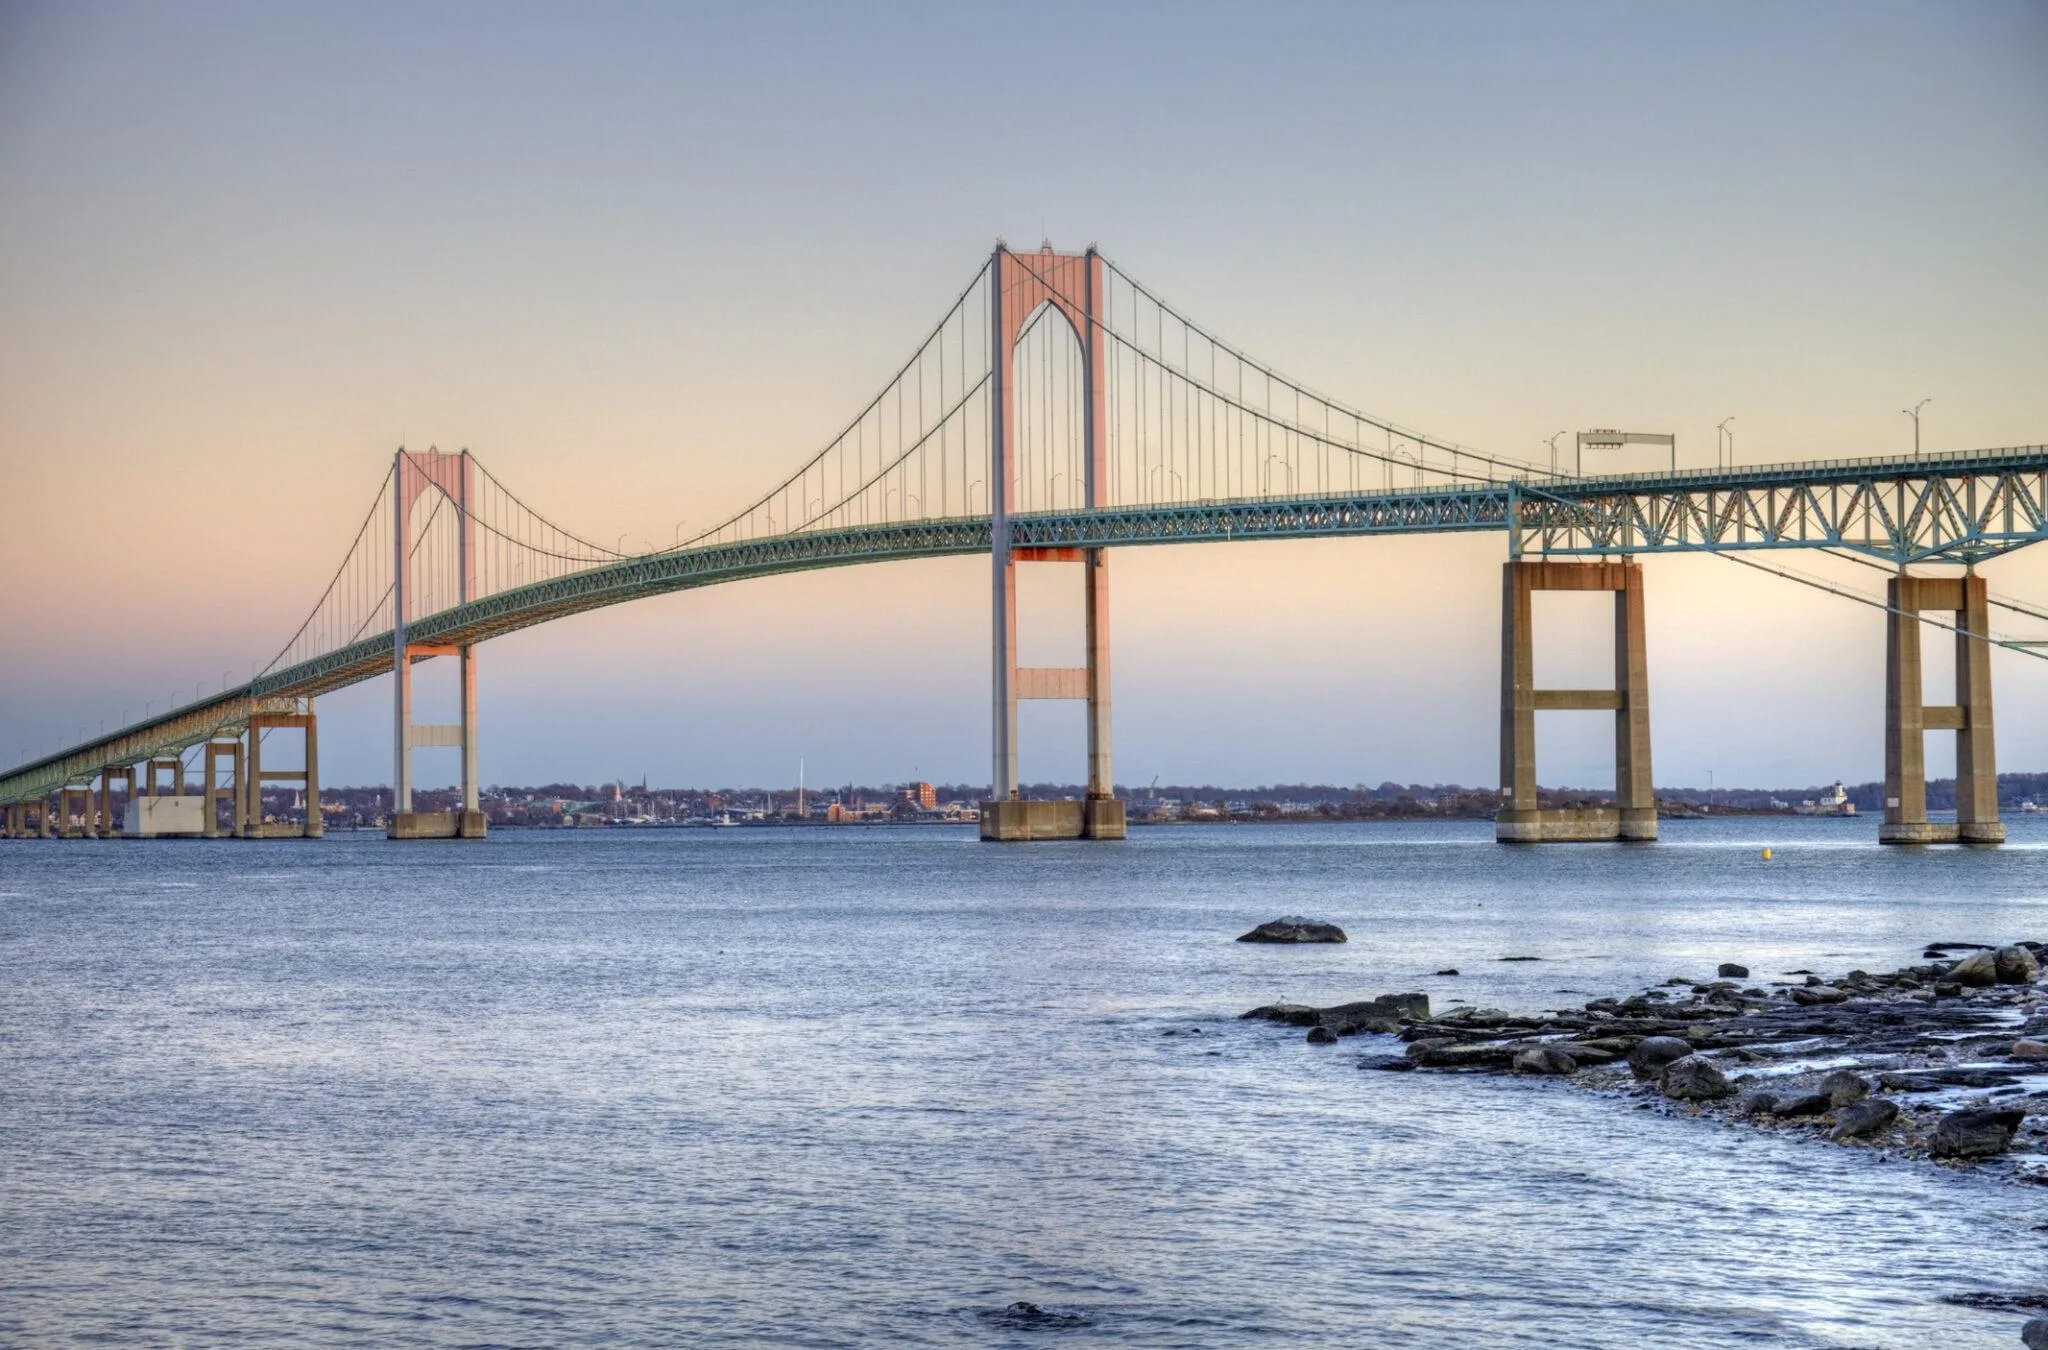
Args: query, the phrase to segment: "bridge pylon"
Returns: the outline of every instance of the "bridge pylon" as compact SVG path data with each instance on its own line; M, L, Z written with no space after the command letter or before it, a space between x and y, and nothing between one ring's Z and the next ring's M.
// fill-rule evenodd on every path
M1103 261L1093 247L1081 254L1059 254L1047 249L1021 258L999 243L991 257L989 280L992 364L990 498L992 555L992 677L993 757L991 798L980 805L980 835L983 840L1012 841L1076 838L1121 839L1126 833L1125 804L1114 796L1111 727L1108 554L1103 548L1013 548L1011 516L1020 502L1014 360L1017 342L1042 308L1049 308L1070 326L1083 354L1082 491L1087 510L1100 507L1107 481L1105 353L1098 328L1097 307L1106 293ZM1078 563L1084 570L1086 663L1079 667L1020 667L1017 663L1016 567L1020 563ZM1088 788L1083 801L1025 801L1019 797L1017 705L1020 699L1081 699L1087 704Z
M408 606L413 592L411 516L418 498L430 488L439 491L457 512L457 594L462 604L475 598L477 540L472 527L471 508L475 499L475 463L467 450L450 454L433 450L417 455L401 448L395 456L392 481L395 510L393 587L394 731L393 809L386 829L388 839L482 838L487 826L479 801L475 707L476 674L473 644L434 644L407 641ZM412 665L435 656L453 656L459 660L460 722L452 725L419 725L412 722ZM458 747L461 751L461 807L453 812L418 812L413 809L412 750L424 747Z
M1502 804L1496 818L1496 840L1519 843L1559 841L1654 841L1658 833L1653 793L1642 570L1628 559L1579 562L1514 559L1504 565L1502 630L1501 771ZM1614 595L1615 684L1608 690L1539 690L1534 687L1532 598L1539 591L1611 591ZM1537 793L1535 713L1550 710L1611 710L1615 713L1616 807L1541 809Z
M1985 579L1973 571L1961 577L1926 577L1900 573L1888 582L1884 811L1878 840L1886 844L1955 843L1993 845L2004 842L2005 828L1999 819L1989 655L1988 589ZM1928 610L1953 612L1956 631L1954 704L1924 704L1920 614ZM1924 732L1951 729L1956 733L1956 822L1927 820Z

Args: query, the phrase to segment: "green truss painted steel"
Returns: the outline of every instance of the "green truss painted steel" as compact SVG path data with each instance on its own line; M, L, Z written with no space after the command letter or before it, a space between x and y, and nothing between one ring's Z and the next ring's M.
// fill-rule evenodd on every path
M1901 566L1919 562L1973 563L2048 538L2048 446L1906 459L1853 460L1684 473L1460 485L1317 499L1216 501L1019 516L1009 522L1015 547L1110 547L1264 539L1489 531L1508 531L1522 552L1558 556L1828 548L1851 550ZM991 547L989 518L971 517L795 534L638 557L521 587L415 620L407 628L409 642L471 644L582 611L685 589L818 568L985 552ZM34 798L96 773L173 752L246 725L251 710L283 710L287 700L315 696L388 672L392 664L392 637L387 631L0 775L0 803Z

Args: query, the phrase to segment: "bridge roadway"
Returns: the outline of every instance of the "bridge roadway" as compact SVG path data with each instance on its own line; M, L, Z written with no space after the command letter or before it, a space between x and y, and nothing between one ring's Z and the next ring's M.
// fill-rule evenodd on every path
M1670 473L1459 484L1338 496L1208 501L1010 516L1013 549L1103 547L1364 535L1509 532L1511 556L1614 558L1655 553L1828 548L1854 551L1901 567L1918 562L1973 563L2048 538L2048 445L1904 458L1859 459ZM816 568L987 552L993 547L990 517L974 516L796 533L639 556L496 594L408 622L408 644L466 645L583 611L680 590ZM0 774L0 805L31 801L110 769L176 753L247 725L253 714L287 714L302 700L392 672L392 634L386 631Z

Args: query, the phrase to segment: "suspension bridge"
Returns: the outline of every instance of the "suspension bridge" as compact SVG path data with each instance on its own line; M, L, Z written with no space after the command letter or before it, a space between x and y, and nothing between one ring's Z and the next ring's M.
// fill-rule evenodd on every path
M1484 531L1503 533L1500 840L1654 839L1643 555L1712 552L1876 605L1887 612L1884 842L2000 842L1989 649L2041 650L1991 632L1992 606L2048 619L2030 606L1990 596L1977 564L2048 537L2048 447L1584 477L1490 454L1355 410L1273 370L1205 330L1098 252L1018 252L999 245L910 357L833 439L742 511L669 549L624 553L561 526L527 504L471 454L399 450L339 567L301 626L249 681L0 772L0 828L8 837L190 834L252 838L320 835L317 697L363 680L393 676L393 838L480 837L486 828L478 800L477 647L490 638L604 605L784 572L949 555L991 557L991 792L980 813L984 839L1121 838L1125 811L1113 792L1109 560L1114 549L1152 544ZM1535 689L1531 595L1561 588L1614 594L1616 679L1609 689ZM1615 714L1614 806L1546 811L1536 796L1535 714L1572 708ZM1018 795L1017 704L1035 698L1086 703L1088 787L1081 801L1026 801ZM1074 668L1018 665L1016 568L1044 564L1078 565L1084 572L1085 663ZM1888 574L1882 601L1757 560L1790 549L1857 558ZM414 811L412 751L429 746L461 751L459 809ZM460 721L413 722L412 666L439 656L459 663ZM1957 732L1957 820L1928 820L1923 743L1929 729ZM1955 702L1923 703L1919 645L1926 626L1952 633L1957 648ZM295 784L306 794L304 822L266 819L264 785ZM302 769L265 766L262 747L274 731L303 736Z

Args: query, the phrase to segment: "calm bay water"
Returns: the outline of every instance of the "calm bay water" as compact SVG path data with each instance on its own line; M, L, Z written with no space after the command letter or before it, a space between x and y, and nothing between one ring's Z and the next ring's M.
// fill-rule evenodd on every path
M1358 1052L1392 1047L1372 1036L1324 1049L1234 1014L1276 998L1325 1003L1407 988L1514 1009L1556 1008L1739 959L1756 970L1892 968L1933 940L2048 938L2048 822L2019 818L2003 851L1879 850L1872 821L1673 822L1658 847L1497 848L1484 825L1246 827L1143 830L1125 845L984 846L955 830L506 833L477 844L393 845L367 835L313 844L0 842L0 1339L10 1343L1045 1345L2013 1346L2019 1317L1942 1305L1940 1295L2048 1283L2048 1202L2038 1190L1640 1111L1551 1083L1358 1072ZM1298 911L1340 922L1345 947L1272 950L1230 941L1255 922ZM1013 1324L997 1315L1016 1299L1073 1315L1061 1326Z

